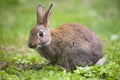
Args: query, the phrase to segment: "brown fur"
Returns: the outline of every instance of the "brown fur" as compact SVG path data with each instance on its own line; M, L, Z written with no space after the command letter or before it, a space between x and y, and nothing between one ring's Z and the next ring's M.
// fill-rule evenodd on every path
M29 41L29 45L31 48L35 48L42 56L49 60L50 60L51 64L57 64L64 68L68 70L72 70L76 68L76 66L86 66L86 65L90 66L96 64L97 61L103 57L103 47L102 43L96 35L95 33L90 30L86 27L80 24L76 23L70 23L62 25L53 30L49 31L49 22L42 22L44 23L40 24L31 31L31 34L35 34L35 38L34 38L30 36ZM42 38L37 35L41 30L44 30L46 33L46 35ZM49 21L49 19L50 15L49 14L50 9L51 11L51 6L47 12L46 16L49 16L49 17L46 17L47 21ZM41 43L41 47L36 48L37 44L38 45L39 41ZM41 21L40 19L39 21ZM43 43L44 41L44 45Z

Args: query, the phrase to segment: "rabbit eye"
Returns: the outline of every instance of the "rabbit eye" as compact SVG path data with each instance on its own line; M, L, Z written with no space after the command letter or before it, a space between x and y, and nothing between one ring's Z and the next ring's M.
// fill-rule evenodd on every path
M44 33L43 31L40 31L39 34L40 37L43 37Z

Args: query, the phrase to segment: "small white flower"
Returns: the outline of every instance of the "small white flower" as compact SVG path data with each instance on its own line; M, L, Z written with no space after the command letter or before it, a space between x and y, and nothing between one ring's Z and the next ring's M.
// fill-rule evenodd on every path
M120 37L118 36L120 35L115 34L111 35L111 40L115 41L116 40Z

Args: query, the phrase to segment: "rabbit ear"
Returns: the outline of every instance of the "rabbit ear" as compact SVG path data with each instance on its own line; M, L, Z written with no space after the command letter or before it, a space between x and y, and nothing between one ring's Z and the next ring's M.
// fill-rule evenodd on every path
M40 4L39 6L38 4L37 11L37 23L39 24L43 23L44 10L44 6Z
M49 25L50 15L51 17L51 11L53 4L51 4L49 8L45 14L43 20L44 23L48 25Z

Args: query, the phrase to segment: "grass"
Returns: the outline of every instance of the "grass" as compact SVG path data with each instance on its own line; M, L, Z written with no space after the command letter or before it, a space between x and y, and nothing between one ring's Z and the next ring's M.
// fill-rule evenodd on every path
M9 1L5 0L1 0L0 5L0 62L5 62L7 63L5 67L0 68L0 80L57 80L88 80L119 80L120 78L120 47L120 16L120 11L119 0L66 0L15 0L17 1L11 0ZM54 6L52 13L51 22L51 29L53 29L62 24L70 22L77 22L82 24L86 26L95 32L100 38L103 42L104 44L104 48L105 56L108 61L108 63L102 66L98 66L86 67L78 67L73 73L64 71L61 71L56 65L55 67L51 66L46 66L41 70L36 70L37 64L43 63L47 63L49 61L47 61L43 58L35 51L28 48L28 39L30 30L35 26L36 22L36 7L39 3L43 3L45 5L45 9L47 9L52 2ZM36 66L32 69L27 65L32 65L35 64ZM25 66L25 68L22 67Z

